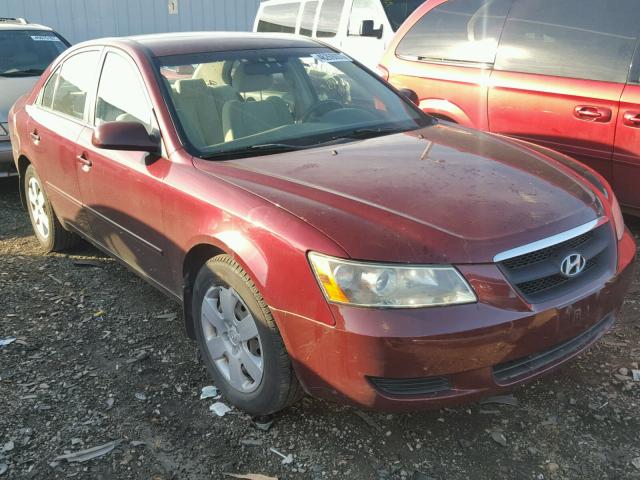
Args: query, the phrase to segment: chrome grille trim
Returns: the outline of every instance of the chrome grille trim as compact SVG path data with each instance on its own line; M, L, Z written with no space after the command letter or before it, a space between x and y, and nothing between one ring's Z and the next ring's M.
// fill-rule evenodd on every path
M608 222L608 217L601 217L567 231L518 247L496 254L493 259L495 263L499 263L517 257L550 247L567 241L584 234Z

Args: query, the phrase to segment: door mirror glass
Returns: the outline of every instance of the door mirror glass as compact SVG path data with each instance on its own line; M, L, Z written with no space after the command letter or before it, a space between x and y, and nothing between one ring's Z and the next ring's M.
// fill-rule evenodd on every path
M376 30L375 25L373 20L363 20L360 29L360 36L365 37L371 37L379 39L382 38L383 26L381 25Z
M102 149L146 152L157 155L161 153L161 146L159 138L148 133L147 129L142 123L125 121L116 121L114 122L105 122L95 128L92 138L93 145Z
M420 101L418 96L416 92L410 89L406 88L398 89L400 94L408 99L417 106L419 106Z

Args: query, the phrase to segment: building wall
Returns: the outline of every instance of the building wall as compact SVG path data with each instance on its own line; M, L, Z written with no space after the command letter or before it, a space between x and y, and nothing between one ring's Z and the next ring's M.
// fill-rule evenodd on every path
M94 38L163 32L217 30L238 31L251 31L260 0L0 0L0 17L24 17L30 22L43 24L53 28L73 43ZM177 14L169 14L169 3L177 3Z

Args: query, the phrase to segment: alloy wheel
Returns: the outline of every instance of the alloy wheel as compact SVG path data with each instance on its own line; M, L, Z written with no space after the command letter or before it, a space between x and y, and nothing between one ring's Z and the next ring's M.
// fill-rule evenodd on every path
M264 373L264 368L261 342L255 319L242 299L233 288L222 286L212 286L206 293L203 300L201 312L201 323L207 348L215 366L232 387L244 393L251 393L259 387Z
M46 211L44 192L43 191L40 183L36 177L30 177L28 184L28 205L37 231L43 239L47 239L50 234L50 221Z

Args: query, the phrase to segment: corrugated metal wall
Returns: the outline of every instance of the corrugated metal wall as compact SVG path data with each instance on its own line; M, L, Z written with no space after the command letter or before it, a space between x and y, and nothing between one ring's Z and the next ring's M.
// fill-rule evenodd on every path
M0 0L0 17L24 17L31 22L44 24L53 28L73 43L93 38L151 33L181 31L228 30L251 31L260 0L177 0L178 14L169 14L169 0Z

